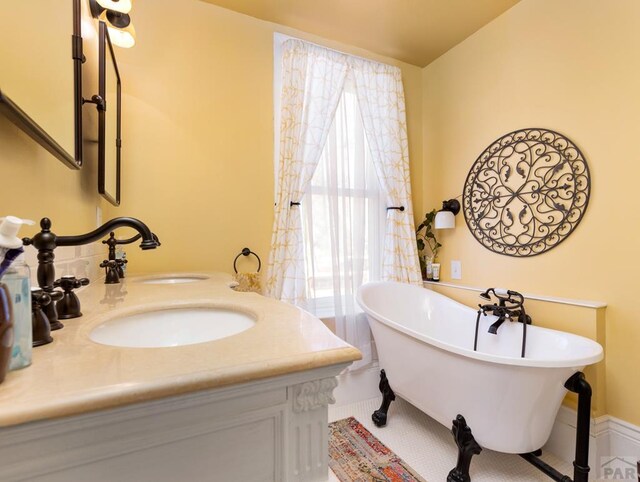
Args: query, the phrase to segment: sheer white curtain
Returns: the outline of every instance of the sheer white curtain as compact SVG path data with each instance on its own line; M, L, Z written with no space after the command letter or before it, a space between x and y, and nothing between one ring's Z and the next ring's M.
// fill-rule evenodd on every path
M295 39L284 41L282 52L282 100L281 107L279 176L277 184L275 216L265 290L268 295L284 301L300 304L306 299L306 282L304 274L304 257L299 206L310 182L325 144L343 88L347 72L347 59L340 53Z
M350 367L354 369L370 362L372 357L371 336L366 317L355 300L358 288L365 282L381 279L382 261L382 245L386 208L366 138L356 95L352 83L348 79L316 171L312 179L310 187L302 202L302 211L308 298L306 308L318 316L335 320L336 334L362 351L363 359Z
M267 295L305 307L320 316L335 318L337 334L363 352L363 364L371 360L371 338L366 319L354 300L357 290L364 282L383 279L412 283L421 283L413 223L404 97L400 69L340 53L292 38L283 43L281 113L275 218L270 257L265 286ZM301 217L304 210L304 232Z
M421 285L422 281L418 258L412 208L408 145L404 94L400 68L354 57L350 65L354 80L364 127L371 151L373 161L389 206L403 209L391 209L387 211L386 232L383 259L383 279Z

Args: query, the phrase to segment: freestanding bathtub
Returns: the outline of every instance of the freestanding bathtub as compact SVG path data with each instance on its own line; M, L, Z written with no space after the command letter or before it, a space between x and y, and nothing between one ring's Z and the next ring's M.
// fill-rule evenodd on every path
M449 428L458 414L463 415L480 447L507 453L523 454L539 450L548 440L557 413L567 390L563 384L575 373L603 358L603 349L598 343L583 337L532 325L527 328L526 357L521 359L522 323L504 322L496 335L488 334L488 327L496 320L495 316L481 317L477 351L473 350L477 311L430 290L417 286L392 282L376 282L363 285L358 292L358 302L366 313L374 336L381 366L385 371L392 389L395 393Z

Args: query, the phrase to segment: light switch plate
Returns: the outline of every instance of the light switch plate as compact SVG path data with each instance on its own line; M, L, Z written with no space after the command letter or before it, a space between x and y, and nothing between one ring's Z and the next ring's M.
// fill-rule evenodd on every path
M452 260L451 263L451 278L457 280L462 279L461 265L461 261L457 260Z

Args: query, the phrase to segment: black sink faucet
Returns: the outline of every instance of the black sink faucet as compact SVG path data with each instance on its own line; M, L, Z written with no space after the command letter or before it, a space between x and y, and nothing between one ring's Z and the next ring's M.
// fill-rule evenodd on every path
M74 236L59 236L51 231L51 219L43 218L40 222L41 231L31 238L23 238L23 244L32 245L38 250L38 261L37 278L38 284L45 292L50 293L54 292L55 285L55 270L54 266L55 248L59 246L76 246L88 244L97 241L113 230L120 227L129 227L135 229L141 236L142 242L139 247L144 250L156 248L159 244L150 229L140 220L128 217L119 217L111 220L94 230L86 234ZM47 316L52 324L57 323L57 314L54 302L47 306Z
M116 239L114 231L109 233L109 238L101 241L108 246L108 259L103 261L100 266L107 268L107 274L105 280L105 284L114 284L120 282L121 279L125 277L124 266L128 261L125 259L116 259L116 246L121 245L127 245L135 242L142 238L142 235L139 233L130 238L122 240ZM154 233L151 233L158 247L161 246L159 239Z
M527 315L524 306L525 297L520 293L515 291L495 288L490 288L480 294L481 299L491 302L493 297L497 300L493 302L479 305L474 344L474 350L477 350L478 332L480 316L490 314L497 316L497 320L490 326L488 331L490 334L497 335L499 327L506 321L517 321L523 324L523 338L521 356L524 357L526 341L526 326L532 322L531 317Z

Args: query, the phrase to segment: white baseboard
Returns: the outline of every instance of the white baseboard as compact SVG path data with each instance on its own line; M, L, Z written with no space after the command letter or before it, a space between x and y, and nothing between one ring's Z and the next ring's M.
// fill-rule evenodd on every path
M608 415L592 419L591 429L589 462L592 478L596 479L604 476L602 468L606 463L616 458L623 459L628 462L633 461L637 464L640 459L640 427ZM572 462L575 457L576 415L575 410L562 406L559 412L550 438L544 448L555 455L568 462Z

